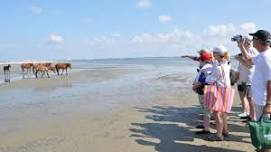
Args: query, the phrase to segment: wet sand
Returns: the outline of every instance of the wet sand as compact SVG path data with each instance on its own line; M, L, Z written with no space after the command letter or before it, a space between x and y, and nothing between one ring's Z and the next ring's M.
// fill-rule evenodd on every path
M198 124L200 119L198 103L196 96L191 90L191 83L193 75L186 73L165 73L158 70L137 68L117 67L104 68L76 71L66 76L52 76L49 80L48 78L38 79L26 79L0 85L0 152L65 152L69 151L80 152L92 151L97 152L104 152L108 151L117 152L149 152L153 151L166 152L242 152L253 151L254 149L250 143L248 128L243 122L234 115L240 110L238 97L236 99L235 106L229 120L231 133L229 138L222 142L210 142L205 140L205 136L194 135L195 127Z

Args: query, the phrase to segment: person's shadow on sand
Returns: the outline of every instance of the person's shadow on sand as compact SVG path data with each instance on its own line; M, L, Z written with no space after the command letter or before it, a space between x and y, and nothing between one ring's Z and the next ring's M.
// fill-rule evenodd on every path
M130 131L132 132L131 137L135 138L135 141L139 144L147 146L154 146L155 150L162 152L219 152L217 151L224 152L241 152L243 151L222 148L210 147L203 145L199 145L201 146L191 144L194 140L194 138L200 138L200 136L195 135L195 133L191 131L195 125L195 120L197 120L197 114L200 111L198 107L186 107L182 108L174 107L170 107L154 106L148 109L142 108L136 108L140 112L145 112L150 114L145 116L145 118L155 121L154 123L131 123ZM243 142L241 137L231 135L230 139L228 139L232 141ZM232 123L231 126L239 130L245 127L232 126ZM243 129L242 131L248 131Z

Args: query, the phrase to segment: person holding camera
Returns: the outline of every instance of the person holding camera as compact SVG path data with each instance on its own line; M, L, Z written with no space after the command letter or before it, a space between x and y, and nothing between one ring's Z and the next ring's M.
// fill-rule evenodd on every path
M255 115L257 122L264 114L265 118L267 116L271 113L271 46L270 48L271 40L271 35L268 31L264 30L258 30L257 32L248 34L253 37L252 42L253 40L253 45L257 50L260 53L255 57L251 57L251 56L245 48L243 43L241 43L240 48L245 60L244 60L247 64L251 66L255 65L255 70L254 74L252 78L252 95L254 103L255 111ZM271 149L263 149L260 151L266 152L271 151Z
M242 118L246 118L249 120L255 120L255 113L254 104L252 100L252 90L251 86L252 80L252 76L254 72L254 66L252 66L244 62L244 56L243 58L242 54L239 54L234 57L239 61L240 64L239 65L238 71L239 69L239 80L241 84L239 87L239 93L242 105L242 112L244 112L238 115L238 116ZM254 57L258 55L257 51L252 47L252 42L249 38L245 36L241 36L240 38L236 40L237 43L240 50L241 52L241 49L245 49L248 54L252 57ZM240 90L240 86L242 89L243 90Z

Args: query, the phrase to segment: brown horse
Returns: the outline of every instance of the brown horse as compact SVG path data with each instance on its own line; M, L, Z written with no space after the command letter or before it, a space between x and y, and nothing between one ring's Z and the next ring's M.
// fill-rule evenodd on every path
M66 76L68 74L67 71L68 68L72 69L71 68L71 64L69 63L57 63L55 66L58 76L59 74L59 70L62 69L62 71L61 75L63 75L64 69L66 72Z
M41 72L42 73L41 77L42 79L45 73L46 73L49 79L50 77L48 71L49 70L48 67L47 67L43 65L36 65L35 68L35 75L37 79L38 77L38 73Z
M11 66L9 63L8 65L3 67L5 80L3 81L7 82L10 82L10 70Z
M21 67L22 72L23 76L24 79L25 75L26 74L30 74L29 73L33 67L35 65L32 63L23 63L22 62ZM26 71L26 73L25 73L25 69Z
M49 68L50 67L52 67L52 63L36 63L38 64L34 64L32 68L34 74L35 73L37 72L35 71L37 67L41 65ZM54 72L55 72L55 71L54 70Z
M44 74L47 73L48 79L50 77L48 72L51 71L53 71L55 74L56 70L55 66L51 63L37 63L39 64L35 64L33 67L33 71L37 79L38 77L38 73L41 72L42 74L41 78L42 77L43 77Z

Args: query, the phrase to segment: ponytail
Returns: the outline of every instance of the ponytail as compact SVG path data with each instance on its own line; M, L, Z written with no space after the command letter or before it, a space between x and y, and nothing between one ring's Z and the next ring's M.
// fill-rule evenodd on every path
M227 52L225 52L224 55L224 59L227 59L225 60L230 61L229 53Z
M229 53L227 52L225 52L223 56L222 54L220 57L228 61L230 61Z

